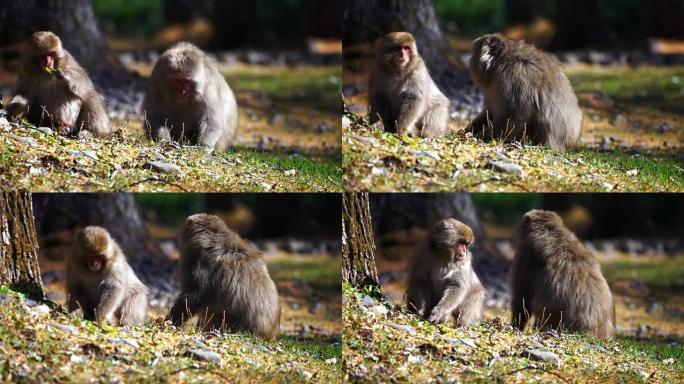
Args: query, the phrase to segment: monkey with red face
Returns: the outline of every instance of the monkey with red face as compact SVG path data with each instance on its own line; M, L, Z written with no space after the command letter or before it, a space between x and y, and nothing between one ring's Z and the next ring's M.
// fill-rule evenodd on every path
M238 111L234 94L221 74L215 61L194 45L187 43L180 43L165 52L156 63L150 78L146 95L143 104L143 112L147 117L146 128L151 138L157 141L175 141L188 140L190 143L203 146L208 150L225 150L232 142L235 136L238 122Z

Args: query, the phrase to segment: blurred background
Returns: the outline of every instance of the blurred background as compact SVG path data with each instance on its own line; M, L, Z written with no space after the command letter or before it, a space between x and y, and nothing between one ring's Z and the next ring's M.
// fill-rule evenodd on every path
M377 248L376 261L380 280L387 295L396 303L402 303L406 284L406 262L425 238L430 225L441 219L453 217L473 227L476 239L473 248L475 269L488 291L487 303L489 316L502 316L507 320L510 313L506 312L510 298L507 282L507 273L515 251L514 241L517 227L524 213L531 209L544 209L556 211L590 251L595 254L602 266L602 270L616 299L618 334L632 338L681 339L684 334L684 196L675 194L545 194L476 193L468 194L370 194L370 203Z
M281 328L286 335L326 340L339 340L341 332L341 275L340 248L341 196L336 194L121 194L33 194L33 203L40 248L39 262L43 280L49 299L62 303L66 301L64 260L71 247L75 228L90 225L104 226L121 246L134 270L150 290L152 318L165 316L180 288L174 275L179 256L178 235L188 215L204 212L218 215L234 230L262 251L270 273L278 288L282 307Z

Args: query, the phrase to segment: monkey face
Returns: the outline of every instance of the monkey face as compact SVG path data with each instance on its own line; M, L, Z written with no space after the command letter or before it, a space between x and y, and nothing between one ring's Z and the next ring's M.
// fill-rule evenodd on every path
M172 93L173 93L177 101L182 102L186 102L195 96L196 83L192 79L184 78L175 78L171 80Z
M383 61L390 67L400 69L406 68L416 54L417 50L413 36L409 33L405 32L396 32L386 35L381 44L380 48Z
M101 270L105 264L106 260L106 256L103 254L85 254L84 259L85 265L87 269L93 272L97 272Z
M110 247L113 241L110 237L108 232L103 228L95 226L90 226L85 228L77 233L77 250L80 260L85 268L93 272L97 272L104 269L111 253Z
M438 255L451 259L461 260L467 258L469 254L468 249L474 240L474 236L471 228L459 221L454 219L447 219L438 222L434 225L431 232L430 243L431 247L436 251Z
M50 74L56 69L58 69L62 47L60 39L52 32L42 31L34 33L29 39L28 44L29 53L32 57L32 62L42 71Z

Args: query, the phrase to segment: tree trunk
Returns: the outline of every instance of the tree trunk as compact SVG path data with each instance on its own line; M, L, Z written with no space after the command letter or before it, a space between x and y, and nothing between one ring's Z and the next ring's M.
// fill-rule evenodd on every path
M344 193L343 197L342 226L343 281L351 284L356 287L368 287L379 288L379 282L374 257L375 246L374 242L368 193Z
M342 41L344 49L345 61L352 62L357 50L349 48L354 45L362 43L371 43L387 33L395 31L406 31L412 33L416 40L419 53L424 59L432 77L436 81L440 88L452 101L457 106L461 104L470 105L469 97L474 91L470 77L464 66L455 65L457 59L441 29L431 0L348 0L343 21Z
M546 0L538 1L540 0L505 0L506 18L507 24L529 24L537 17L543 14L544 9L543 4Z
M164 19L167 24L183 23L187 23L193 20L198 14L198 7L195 0L164 0L163 5L163 9Z
M41 30L50 30L60 37L65 48L71 52L81 64L89 68L94 69L103 65L103 57L106 50L106 43L98 27L90 0L23 0L19 1L0 1L0 47L20 42L27 38L31 33Z
M213 45L217 48L230 49L245 46L258 39L257 6L257 1L253 0L243 0L221 1L217 0L214 4L214 23L215 33Z
M0 197L0 285L5 285L18 291L26 293L32 298L40 300L44 299L44 294L38 262L38 245L30 193L20 192L1 192Z
M556 49L561 49L565 50L583 48L590 46L601 45L605 45L608 39L607 32L605 25L602 21L599 2L598 0L556 0L556 6L554 20L557 30L557 34L554 40L553 47Z
M508 263L487 235L481 225L477 213L475 205L470 194L464 193L427 193L395 194L374 194L371 199L371 207L374 220L374 229L381 235L389 232L408 229L415 227L428 229L437 221L448 218L454 218L471 227L475 235L476 240L472 247L473 259L473 265L483 283L491 292L504 293L508 291L506 280L508 269Z
M34 206L38 231L42 236L61 230L70 230L91 225L97 225L106 228L123 249L129 259L138 258L146 254L145 241L147 236L134 195L129 193L73 194L34 194Z
M651 0L640 2L643 28L648 37L656 37L670 39L681 39L684 35L684 1L680 0Z
M342 31L342 22L346 0L301 0L300 10L301 14L301 30L304 37L313 37L340 38Z

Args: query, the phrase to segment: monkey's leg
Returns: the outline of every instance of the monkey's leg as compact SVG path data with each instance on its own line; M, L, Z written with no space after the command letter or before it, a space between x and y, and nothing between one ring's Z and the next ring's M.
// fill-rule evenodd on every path
M522 281L526 277L515 276L512 280L513 285L512 290L511 308L512 310L512 325L518 329L523 330L531 317L531 306L532 294L529 293L525 283Z
M465 326L479 323L482 313L482 304L484 299L485 293L484 289L479 285L472 288L465 297L460 305L454 313L455 321L458 326Z
M185 293L181 293L177 298L174 304L166 318L166 320L171 320L174 325L180 326L192 317L197 314L198 310L206 306L201 301L199 296Z
M369 120L370 124L375 124L381 120L384 129L393 132L396 128L394 125L389 123L390 119L390 108L386 98L379 95L375 95L371 97L370 103Z
M134 294L128 298L122 303L120 319L120 325L135 325L141 323L145 320L147 307L147 299L146 292L142 291Z
M97 322L105 321L109 322L114 314L120 307L124 299L124 291L122 286L116 283L102 283L100 301L95 310L95 314Z
M466 129L467 132L471 132L474 136L479 138L483 140L491 140L493 129L493 124L490 119L489 112L485 109L479 114L473 120Z
M462 287L455 285L451 285L446 288L442 297L437 304L432 310L428 321L435 323L440 323L448 321L451 318L452 314L462 302L466 292Z
M430 293L429 289L426 289L419 291L414 288L410 290L407 294L406 303L407 301L407 307L410 311L419 315L420 317L425 318L429 315L428 305L431 301ZM428 287L427 282L421 283L416 284L416 286L423 287Z
M397 135L401 136L406 133L413 137L418 136L416 125L420 119L425 113L426 107L426 103L421 96L411 93L403 94L403 99L401 107L401 111L397 120Z
M423 122L422 123L423 129L421 133L421 137L428 138L440 137L446 133L449 116L449 110L447 105L437 104L432 109L428 110L423 118Z
M82 137L89 137L91 133L94 137L105 137L111 134L112 129L111 122L104 107L104 105L98 94L93 93L84 98L83 102L76 126L79 133L83 132Z
M205 147L208 152L212 152L223 135L226 128L225 126L226 122L224 121L220 121L210 116L200 119L198 130L199 131L198 138L198 145ZM211 114L212 110L206 113Z

